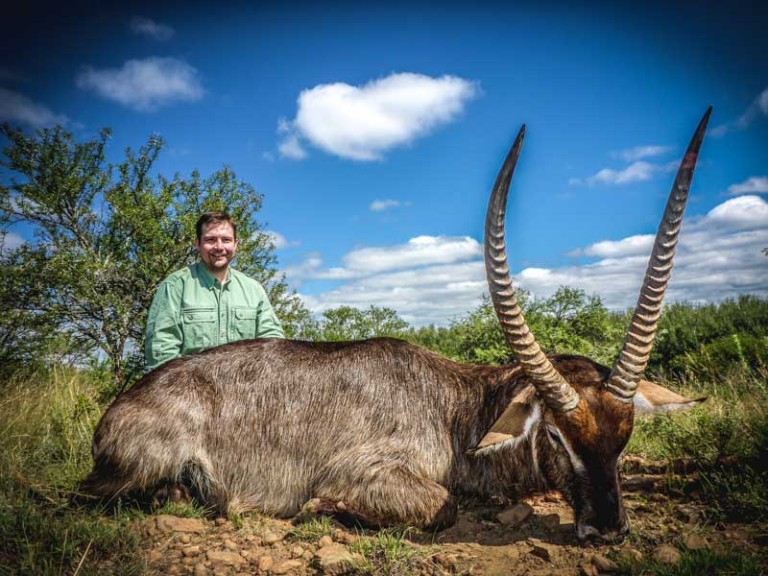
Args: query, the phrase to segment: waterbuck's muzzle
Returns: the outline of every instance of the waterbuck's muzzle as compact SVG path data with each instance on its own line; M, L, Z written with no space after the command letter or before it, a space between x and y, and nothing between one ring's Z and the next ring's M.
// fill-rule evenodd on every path
M604 510L590 517L576 519L576 534L580 543L585 544L591 542L621 542L629 532L630 524L618 492L604 495L603 507L610 507L610 510Z

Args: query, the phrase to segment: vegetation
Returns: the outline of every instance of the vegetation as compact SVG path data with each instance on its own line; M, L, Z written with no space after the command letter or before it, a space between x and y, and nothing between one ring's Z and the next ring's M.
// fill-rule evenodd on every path
M739 575L757 575L765 573L758 558L733 552L718 554L708 550L693 551L683 550L681 554L681 562L675 566L665 565L653 560L646 560L636 563L625 563L620 566L619 574L669 576L695 576L720 574Z
M293 540L297 540L307 542L316 542L325 536L331 536L335 527L329 516L323 516L319 518L313 518L307 521L298 524L288 533L287 537Z
M589 298L583 290L562 286L550 298L535 300L523 291L518 294L527 322L542 348L550 353L565 353L582 354L609 365L620 351L629 317L623 313L610 313L596 294ZM513 361L504 339L490 299L486 295L477 308L453 323L448 329L431 327L412 330L404 337L460 362L497 364Z
M404 576L413 573L414 562L421 556L425 555L427 551L415 549L406 539L408 528L380 530L373 538L360 539L351 545L351 550L361 555L364 560L358 568L361 574L372 574L388 576Z
M690 412L638 420L627 449L628 453L671 462L688 462L698 475L698 480L692 490L711 504L710 520L764 522L768 515L768 398L768 372L755 375L746 370L738 373L731 369L727 379L702 380L694 378L685 379L682 389L690 396L707 396L708 400L702 407Z
M666 307L660 322L659 329L648 369L658 372L666 370L676 376L692 374L707 378L722 376L724 370L734 369L738 372L745 369L755 373L768 367L768 301L751 295L742 295L738 299L726 301L720 304L693 306L686 304L672 304Z
M141 574L144 569L138 534L130 529L130 521L138 512L115 511L112 517L100 514L99 510L85 510L69 503L78 482L90 469L90 446L93 430L103 408L98 401L102 391L86 375L70 370L56 369L30 378L18 378L6 383L0 403L0 543L0 574L70 574L79 569L79 574L100 574L106 561L121 566L121 574Z
M409 327L407 323L398 317L396 311L388 308L373 306L363 310L348 306L341 306L324 312L319 320L307 323L303 326L301 337L317 341L333 341L365 339L375 337L403 337Z

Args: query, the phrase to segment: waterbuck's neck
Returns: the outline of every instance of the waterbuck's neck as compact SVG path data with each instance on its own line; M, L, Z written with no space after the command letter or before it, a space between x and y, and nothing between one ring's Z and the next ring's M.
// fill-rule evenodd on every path
M471 376L473 392L468 399L467 414L463 424L466 430L454 436L456 442L455 451L457 458L454 479L455 487L462 491L487 497L499 496L515 499L548 489L541 464L549 459L545 453L548 446L546 441L542 442L540 402L534 398L535 393L518 364L499 367L471 366ZM478 451L472 451L510 403L528 395L532 398L532 409L518 437Z

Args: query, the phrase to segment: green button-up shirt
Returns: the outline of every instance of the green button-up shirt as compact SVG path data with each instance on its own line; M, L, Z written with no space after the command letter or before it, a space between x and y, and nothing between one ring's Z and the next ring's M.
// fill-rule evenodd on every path
M226 343L251 338L284 338L284 333L263 287L255 280L230 268L227 281L222 286L201 262L175 272L165 279L158 288L149 310L146 329L145 352L148 369L153 369L161 364L179 356L191 354Z

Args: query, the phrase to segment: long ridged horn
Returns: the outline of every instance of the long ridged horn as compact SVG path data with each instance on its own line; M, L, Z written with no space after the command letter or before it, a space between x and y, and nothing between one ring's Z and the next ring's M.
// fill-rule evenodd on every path
M572 410L579 402L578 394L554 367L536 342L526 322L518 302L510 276L507 261L505 242L505 217L508 193L512 177L521 149L526 127L523 125L497 177L489 203L486 217L485 232L485 263L490 292L497 316L508 344L518 359L523 369L533 382L539 394L550 409L562 412Z
M634 397L640 378L646 367L653 344L662 307L663 298L670 278L676 246L690 187L698 156L712 109L711 105L703 116L692 138L678 171L660 224L630 327L622 350L605 385L607 389L614 393L619 399L629 402Z

